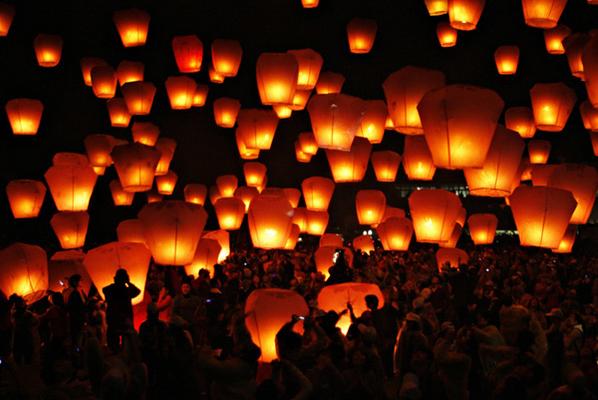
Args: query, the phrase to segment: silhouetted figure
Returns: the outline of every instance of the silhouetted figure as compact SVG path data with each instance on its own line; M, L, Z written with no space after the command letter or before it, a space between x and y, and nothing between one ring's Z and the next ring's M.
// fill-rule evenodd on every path
M13 314L14 327L13 338L13 355L17 364L24 364L28 365L33 363L37 357L39 349L39 334L38 330L39 322L35 315L27 309L27 305L25 301L22 297L12 295L11 299L14 305Z
M81 348L82 335L86 320L87 295L84 291L81 284L81 275L75 274L68 278L69 287L63 292L64 299L68 313L69 321L71 344L74 355L78 354Z

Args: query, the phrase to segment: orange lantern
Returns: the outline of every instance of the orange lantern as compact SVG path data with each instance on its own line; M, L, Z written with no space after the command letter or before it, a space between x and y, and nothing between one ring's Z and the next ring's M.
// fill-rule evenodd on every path
M519 59L519 48L516 46L501 46L496 49L494 54L495 62L499 75L512 75L516 73L518 65Z
M554 28L557 24L568 0L522 0L522 4L525 23L529 26L544 29Z
M217 230L211 231L205 233L201 238L213 239L217 240L221 246L221 250L218 258L218 262L220 263L226 260L230 253L230 236L228 231L222 230Z
M519 234L521 246L533 246L551 248L556 248L564 235L577 203L570 191L551 187L536 187L518 186L509 198L511 209Z
M273 105L272 108L273 110L276 114L279 119L286 119L291 117L293 111L289 106L285 105Z
M520 164L521 177L521 181L527 181L531 180L531 175L533 167L533 166L529 161L529 159L522 159L521 166Z
M193 107L200 107L204 106L206 101L209 89L208 85L202 84L197 84L196 86L196 90L193 99Z
M376 35L377 27L376 21L371 19L353 18L347 25L347 34L350 52L356 54L368 54L373 46Z
M494 214L484 213L472 214L467 221L471 238L475 245L484 245L493 243L498 223L497 217Z
M58 65L60 61L63 44L63 40L61 36L48 34L38 34L34 40L34 47L38 65L42 67L54 67Z
M248 222L251 239L254 247L265 249L283 249L290 234L292 223L293 210L288 201L284 196L277 196L260 194L254 198L250 205L248 212Z
M295 93L298 76L298 63L296 58L292 54L286 53L263 53L257 58L256 69L256 77L259 94L262 104L267 105L286 105L291 104Z
M370 235L361 235L356 237L353 240L353 248L360 251L364 253L369 253L367 254L374 252L375 248L374 247L374 243Z
M376 190L361 190L357 192L355 201L356 211L359 223L362 225L367 225L378 224L381 220L384 214L386 207L386 198L383 192Z
M583 123L585 129L589 130L593 132L598 132L598 108L594 108L588 100L586 100L580 104L579 108Z
M211 186L209 189L209 196L211 204L213 205L222 197L216 186Z
M337 94L341 92L343 85L345 81L345 77L341 74L327 71L321 73L317 82L316 86L316 90L317 94Z
M14 135L33 135L37 134L43 111L43 105L41 101L33 99L21 98L9 100L6 104L5 109Z
M231 128L235 125L239 111L241 107L240 102L236 99L225 97L223 97L218 99L213 102L213 109L215 121L218 126L225 128Z
M93 92L96 97L101 98L109 99L114 97L116 90L117 79L113 68L107 64L93 67L90 74Z
M333 311L342 314L336 326L346 335L351 324L351 319L347 312L343 313L347 307L347 303L351 303L355 315L360 316L368 309L364 299L368 295L375 295L378 299L378 308L384 307L384 298L378 285L369 283L355 283L351 282L331 285L323 287L317 297L318 308L327 311Z
M459 223L455 223L450 237L449 240L441 242L438 243L440 248L455 248L460 238L462 231L462 227Z
M533 112L529 107L510 107L505 112L505 124L506 128L518 132L522 138L531 138L536 134L536 129Z
M288 53L294 56L298 64L298 70L296 88L298 90L307 90L311 91L316 85L323 64L323 60L320 54L311 49L301 49L299 50L289 50Z
M392 151L378 151L371 154L371 161L376 177L379 182L394 182L397 174L401 159L400 154Z
M303 180L302 185L303 196L305 201L306 207L308 210L319 211L326 211L328 207L334 191L335 185L333 181L328 178L315 176Z
M575 104L577 98L573 90L562 83L542 84L538 83L533 86L530 92L535 123L537 128L541 130L553 132L560 132L564 127Z
M169 170L172 159L177 145L175 140L170 138L160 137L156 142L155 147L161 154L160 159L156 168L155 175L158 176L166 174Z
M285 196L293 208L297 208L301 197L301 191L295 188L283 188L282 190Z
M109 185L111 192L112 198L115 206L128 206L132 205L134 198L134 193L125 191L122 186L119 180L112 180Z
M211 49L213 71L215 72L223 77L233 77L237 75L242 57L242 49L240 43L235 40L216 39L212 42Z
M499 125L498 126L486 158L481 168L468 168L464 169L464 173L469 189L470 195L478 196L501 197L510 194L513 182L518 177L522 154L525 146L524 142L518 134Z
M150 15L145 11L137 9L128 9L114 12L113 16L113 20L121 40L124 47L135 47L145 45L148 33L150 19Z
M171 109L176 110L191 109L196 90L196 82L192 79L186 76L178 76L176 77L168 77L165 84L171 108Z
M87 136L84 140L84 144L89 162L92 166L103 167L107 167L112 164L112 160L110 154L116 143L116 139L112 135L97 134L93 134Z
M111 154L112 159L121 184L124 190L128 192L142 192L150 190L153 184L156 167L160 159L160 152L152 147L139 143L115 146Z
M312 92L311 90L296 90L293 99L292 104L288 105L288 108L293 111L299 111L304 110L307 104L309 99ZM287 107L286 105L282 107Z
M582 53L586 44L590 39L590 35L583 33L576 33L569 35L562 40L562 44L565 50L570 70L572 75L584 81L584 66L582 60Z
M28 218L33 218L38 216L43 203L46 192L46 188L42 182L33 180L11 180L6 187L6 191L12 213L15 219Z
M448 0L424 0L427 9L430 16L437 16L447 14L448 10Z
M448 0L448 10L449 20L452 27L458 30L470 31L475 29L480 18L485 5L485 0Z
M304 298L295 291L284 289L259 289L252 291L245 303L245 324L251 336L252 341L261 349L261 354L260 361L264 363L268 363L279 358L277 353L276 336L280 329L287 323L291 321L293 315L305 316L309 316L309 309Z
M139 82L144 80L144 70L145 68L143 63L124 60L120 62L116 70L116 74L120 87L129 82Z
M132 126L132 134L134 142L143 144L149 146L154 146L156 143L160 133L159 127L150 122L143 122L135 121Z
M427 242L436 243L449 240L462 207L458 196L451 192L440 189L426 189L412 192L408 200L417 242Z
M128 127L131 119L131 116L126 105L123 98L112 98L107 101L107 105L110 121L112 127Z
M547 186L550 175L554 172L558 165L556 164L536 164L532 165L531 174L531 178L533 186Z
M241 199L234 197L225 197L218 199L214 206L220 228L224 230L238 230L241 226L245 212L245 204Z
M546 49L549 54L564 54L565 50L562 43L563 39L571 34L571 29L564 25L557 25L556 27L549 29L544 29L544 37L545 45Z
M436 167L451 169L458 169L470 167L481 167L486 157L496 129L497 121L502 111L505 102L492 90L473 86L461 85L450 85L440 89L433 90L424 95L417 108L419 112L428 146Z
M372 148L371 142L364 138L356 137L353 142L350 151L330 150L326 150L326 154L331 172L333 176L334 181L338 183L349 182L359 182L364 178Z
M48 268L49 282L48 291L59 292L64 290L69 278L73 275L77 274L81 276L80 282L82 291L87 294L91 287L91 280L83 264L83 260L85 256L84 252L80 250L68 250L64 251L58 251L50 257Z
M300 233L307 233L307 212L306 208L298 207L299 208L295 208L293 216L292 221L293 224L299 226Z
M89 222L89 213L82 211L77 212L60 212L54 215L51 220L50 223L60 243L62 249L71 249L80 248L84 245Z
M318 144L312 132L301 132L298 137L298 141L301 151L308 155L315 155L319 149Z
M547 186L568 190L573 194L577 204L570 221L571 224L585 224L588 220L593 208L598 187L598 173L594 167L580 164L563 164L556 167L550 175L548 179Z
M225 77L217 72L212 68L210 68L208 72L210 81L213 83L215 83L220 84L224 82L225 78Z
M300 144L297 140L294 144L295 150L296 160L299 162L304 163L308 163L312 160L313 155L305 153L302 149Z
M172 40L172 47L175 59L179 72L184 73L192 73L200 71L203 58L203 44L199 38L195 35L186 35L184 36L175 36Z
M238 178L234 175L224 175L220 176L216 179L216 183L218 190L222 197L233 197L236 189L238 185Z
M244 204L245 208L245 213L247 213L250 204L254 197L255 197L259 194L258 190L254 187L246 186L241 186L236 189L234 193L234 197L241 200Z
M450 23L442 21L437 24L436 30L437 38L439 42L440 46L444 48L453 47L457 44L458 34L457 30L452 27Z
M158 193L162 195L170 195L173 193L178 177L173 171L168 171L166 174L155 177L156 185Z
M185 201L203 206L207 195L207 187L202 184L187 184L184 188L184 193Z
M385 251L406 251L409 247L413 233L413 226L412 221L404 217L391 217L382 222L377 226L376 231Z
M131 115L147 115L150 113L156 90L156 86L149 82L137 81L139 82L130 82L123 85L121 90L128 109Z
M113 283L116 271L121 268L126 270L130 278L130 282L140 289L141 293L131 300L133 305L139 304L143 301L146 281L151 255L146 246L139 243L131 243L111 242L95 248L89 251L86 255L83 261L89 275L98 291L98 294L103 298L103 288Z
M303 8L315 8L318 6L319 2L319 0L301 0L301 1Z
M381 222L384 222L390 218L395 217L405 217L405 212L403 209L395 207L387 206L385 209L385 211L383 216Z
M291 230L291 232L288 238L284 248L286 250L294 250L298 241L300 232L300 228L297 224L293 224Z
M130 220L125 220L119 223L117 227L117 237L119 242L128 243L140 243L145 245L145 238L143 230L143 225L139 219L128 219Z
M360 125L356 132L356 136L363 137L369 140L373 144L377 144L381 143L384 135L384 129L387 113L387 107L383 100L364 100L365 110L362 117Z
M263 185L266 179L267 168L264 164L257 162L245 162L243 166L244 175L247 186L254 187L258 187Z
M106 167L100 167L92 166L93 169L96 174L96 175L101 176L105 174Z
M3 272L0 276L0 291L6 299L14 293L24 298L30 304L44 297L49 284L48 279L48 269L46 252L41 247L17 242L7 247L0 251L0 268Z
M314 253L313 257L317 272L323 275L325 279L328 279L330 275L329 270L335 263L338 256L340 255L337 251L342 249L342 253L348 265L352 265L353 255L350 249L346 248L342 246L337 247L329 246L320 246Z
M320 248L325 247L329 247L340 248L344 247L343 239L341 235L340 234L326 233L325 233L320 236L319 245Z
M569 225L557 248L553 248L551 252L562 254L571 253L573 245L574 245L577 233L577 225Z
M445 78L443 73L439 71L409 66L407 66L387 76L389 77L384 81L383 86L388 106L388 112L393 121L394 129L402 133L410 135L416 135L423 134L423 129L417 107L425 94L432 90L443 87L445 83Z
M550 141L544 140L532 140L528 142L527 148L528 146L529 159L532 164L546 164L548 160L551 149L551 145Z
M327 211L320 211L306 210L305 216L306 220L306 233L312 235L319 236L325 233L329 220L329 215Z
M436 260L439 272L442 272L445 266L447 266L452 269L458 269L460 265L467 264L469 261L469 257L465 251L461 249L455 248L440 248L436 253Z
M100 58L92 57L85 57L80 59L80 64L81 70L85 86L92 86L91 71L94 67L99 66L106 66L108 65L106 61Z
M588 42L584 47L582 54L582 63L584 67L584 76L586 89L588 96L588 98L593 107L598 108L598 35L593 34Z
M212 277L214 273L214 265L218 263L218 257L222 248L219 242L215 239L201 238L198 243L194 258L191 264L185 266L185 271L187 275L195 275L202 269L208 270Z
M248 148L245 142L245 138L243 136L243 132L237 128L235 132L235 138L237 146L238 151L241 159L246 160L254 160L258 158L260 153L260 149Z
M15 13L15 9L13 5L4 3L0 3L0 37L4 37L8 35Z
M403 167L409 180L432 180L436 170L431 154L425 139L423 136L407 136L405 139L403 158Z
M86 211L97 179L97 176L89 164L85 165L54 165L47 170L44 176L45 178L56 206L59 211Z
M333 94L321 95L319 94L312 97L307 107L309 114L314 135L319 147L326 149L332 149L345 151L349 150L359 127L365 108L365 103L360 99L356 97L340 94Z
M274 110L247 109L243 109L239 111L237 119L238 126L237 131L242 138L248 149L269 150L272 144L279 120Z

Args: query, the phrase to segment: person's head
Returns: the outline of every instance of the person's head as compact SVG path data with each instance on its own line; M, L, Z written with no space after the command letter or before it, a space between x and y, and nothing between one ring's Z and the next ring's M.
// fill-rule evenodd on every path
M376 295L369 294L365 296L365 301L367 308L373 311L378 309L379 301Z
M124 284L129 282L129 277L128 273L125 269L121 268L119 268L116 272L114 278L114 282L117 284Z
M191 284L188 282L183 282L181 286L181 293L184 295L188 295L191 291Z
M76 289L80 288L82 278L80 274L72 274L68 279L68 283L71 288L75 288Z

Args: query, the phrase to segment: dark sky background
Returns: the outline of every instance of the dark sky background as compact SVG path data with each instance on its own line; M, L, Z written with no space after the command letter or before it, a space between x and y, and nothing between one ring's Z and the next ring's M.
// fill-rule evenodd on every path
M223 96L239 98L243 107L260 107L255 78L255 62L260 52L283 52L289 49L313 48L324 57L324 70L340 72L347 78L342 92L368 99L383 99L382 83L389 74L408 64L442 70L449 83L463 83L483 86L496 90L507 106L530 106L529 89L537 82L563 82L576 91L579 101L586 98L583 83L570 75L565 55L549 55L545 50L542 30L525 26L520 0L488 0L476 31L460 32L457 47L444 49L437 44L435 25L448 17L430 17L422 0L322 0L316 9L303 9L299 0L138 1L73 0L69 1L25 1L17 3L17 12L8 37L0 38L0 103L19 97L40 98L45 107L38 135L33 137L13 136L4 111L0 113L0 182L3 188L10 179L42 179L54 153L60 151L84 152L83 140L87 134L105 133L130 140L130 129L111 128L104 100L97 99L82 80L79 61L82 56L102 57L115 68L121 60L142 61L145 65L145 80L153 82L158 88L151 115L132 120L153 121L161 127L161 136L176 138L178 145L171 167L180 177L173 198L182 198L183 187L192 181L212 185L219 174L237 174L242 185L242 161L237 155L233 129L218 128L213 122L212 101ZM324 152L320 150L309 165L295 162L293 142L301 131L310 130L308 113L293 112L292 118L280 121L272 149L261 152L260 161L268 165L268 185L281 187L298 186L304 178L315 175L331 176ZM206 106L185 111L171 111L164 87L166 77L178 74L171 47L172 36L195 33L204 43L204 59L201 72L190 75L201 83L209 83L210 89ZM97 182L89 209L91 217L86 249L116 239L115 228L121 220L134 217L145 201L145 196L138 194L132 208L113 207L108 184L116 175L112 167ZM4 191L0 197L0 246L17 240L41 244L48 249L57 250L58 244L49 225L55 208L48 191L40 219L14 221ZM332 202L329 230L351 232L358 228L354 208L354 195L358 189L379 187L387 193L388 205L406 207L406 199L399 197L396 185L376 183L371 166L363 183L338 185ZM574 162L595 163L588 134L584 129L576 106L564 131L560 133L537 133L536 138L552 140L551 162ZM244 52L239 74L220 85L210 83L207 75L210 43L217 38L240 39ZM123 48L112 20L113 11L130 7L143 8L151 14L148 42L145 47ZM345 25L353 17L374 18L378 24L378 32L373 49L368 55L353 55L348 50ZM33 49L33 39L39 33L59 34L65 39L61 62L56 68L42 68L37 65ZM598 6L588 6L585 0L571 0L559 20L577 33L598 27ZM518 45L521 51L518 73L513 76L498 76L492 55L499 45ZM512 220L501 199L469 198L463 201L470 212L491 211L501 216L501 227L511 227ZM402 134L387 131L382 144L374 146L374 150L392 149L402 153L403 139ZM438 170L435 179L436 184L465 182L461 173ZM407 180L401 167L397 183L404 184ZM208 228L217 228L215 216L211 213Z

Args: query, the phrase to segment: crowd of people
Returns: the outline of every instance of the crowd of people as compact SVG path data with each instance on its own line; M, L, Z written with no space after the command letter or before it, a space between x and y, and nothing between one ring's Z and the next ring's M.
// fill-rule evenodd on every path
M356 252L350 266L344 257L338 257L327 279L314 267L313 246L304 243L294 252L238 249L212 271L200 270L195 277L186 275L183 268L152 265L148 274L143 322L135 324L132 300L141 294L123 269L117 271L112 285L85 294L78 275L72 275L63 293L50 293L45 300L30 305L16 295L0 301L0 398L207 399L547 399L596 399L598 391L598 257L590 253L558 256L542 250L522 248L507 240L488 247L469 248L470 262L457 269L436 266L434 247L415 245L409 252ZM253 342L245 325L244 302L252 291L259 288L287 288L302 294L311 310L308 316L293 315L275 336L278 359L269 364L260 363L261 349ZM317 296L322 286L346 282L377 283L383 294L383 303L373 294L366 297L367 310L358 316L350 303L342 312L318 309ZM345 334L336 326L341 313L350 315L352 324ZM301 320L303 330L294 329Z

